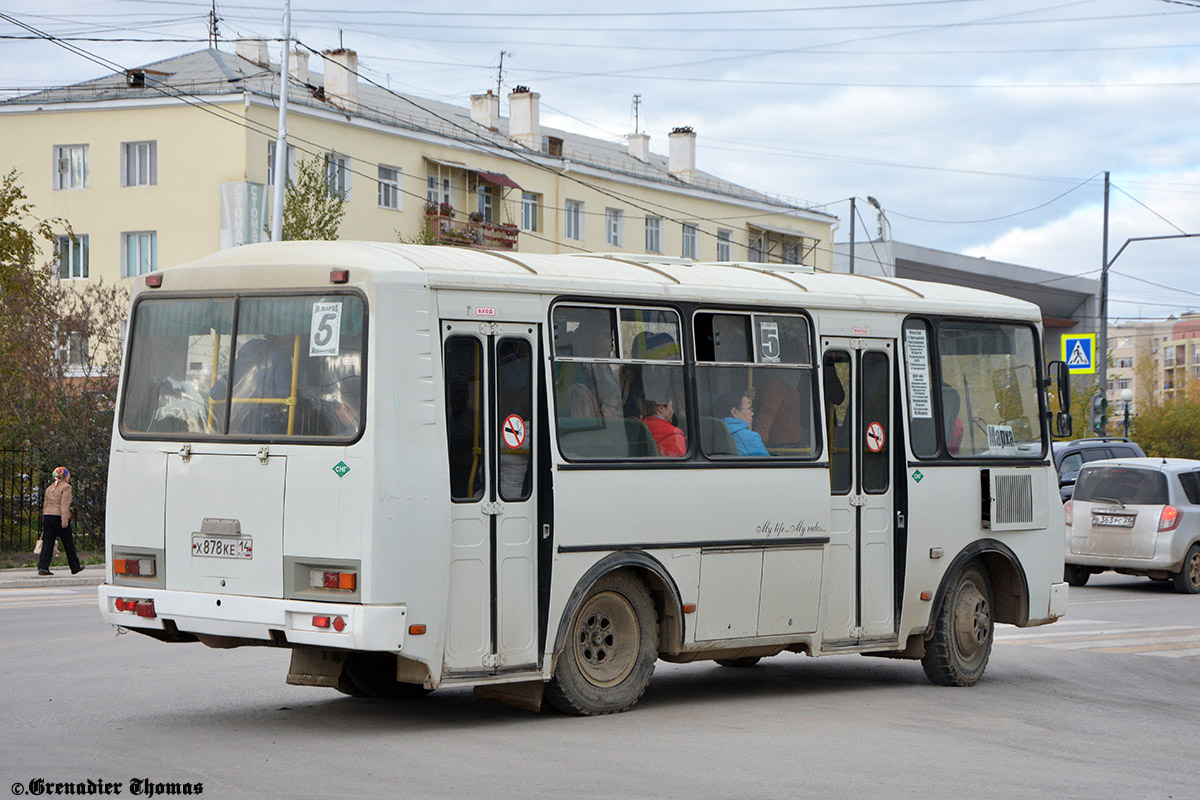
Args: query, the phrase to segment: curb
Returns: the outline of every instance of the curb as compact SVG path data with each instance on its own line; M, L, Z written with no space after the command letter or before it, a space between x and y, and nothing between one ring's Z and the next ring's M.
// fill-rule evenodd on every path
M106 565L85 566L83 571L75 575L71 575L67 567L59 567L53 576L38 576L35 569L24 568L0 570L0 589L42 587L97 586L104 582L106 575Z

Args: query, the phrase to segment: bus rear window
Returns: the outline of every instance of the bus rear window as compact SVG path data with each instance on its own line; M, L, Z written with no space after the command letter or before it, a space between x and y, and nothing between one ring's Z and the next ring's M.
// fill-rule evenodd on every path
M134 311L127 377L122 406L121 431L132 434L267 438L317 438L343 441L356 438L362 424L362 398L364 325L362 300L353 294L322 296L150 299L138 303Z

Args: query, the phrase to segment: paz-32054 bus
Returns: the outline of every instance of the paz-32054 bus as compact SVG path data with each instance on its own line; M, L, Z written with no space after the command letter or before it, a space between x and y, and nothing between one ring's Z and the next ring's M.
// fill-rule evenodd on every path
M656 659L746 666L788 650L813 656L852 653L919 659L935 684L971 685L981 678L990 653L994 622L1041 626L1064 614L1063 517L1048 441L1071 423L1049 407L1053 383L1065 399L1064 371L1045 372L1037 307L1011 298L943 285L743 264L711 264L627 256L504 254L444 247L307 242L244 246L150 276L134 296L112 448L107 517L108 580L98 592L106 621L165 641L291 648L290 683L333 687L353 695L399 697L451 686L473 686L479 695L588 715L629 709L648 687Z

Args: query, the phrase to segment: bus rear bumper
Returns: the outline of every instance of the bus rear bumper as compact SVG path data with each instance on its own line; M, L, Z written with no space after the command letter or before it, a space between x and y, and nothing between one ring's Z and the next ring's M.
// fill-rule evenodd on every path
M405 605L362 605L136 588L103 584L98 587L99 609L105 621L121 627L140 630L168 630L168 620L178 631L197 635L272 642L281 634L287 643L344 649L399 652L403 649L406 631L407 609Z

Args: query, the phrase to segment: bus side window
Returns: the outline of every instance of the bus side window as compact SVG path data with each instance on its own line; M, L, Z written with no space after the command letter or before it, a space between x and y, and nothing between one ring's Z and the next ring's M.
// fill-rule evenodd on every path
M830 351L825 354L823 367L824 371L825 402L828 433L831 492L835 494L848 494L852 488L852 466L850 445L852 420L850 412L850 398L846 390L850 383L851 357L846 351Z

